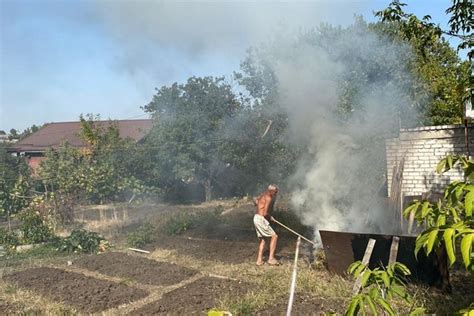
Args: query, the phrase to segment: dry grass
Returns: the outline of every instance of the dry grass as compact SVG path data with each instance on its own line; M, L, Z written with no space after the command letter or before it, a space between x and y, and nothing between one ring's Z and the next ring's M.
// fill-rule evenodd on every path
M53 301L45 297L40 296L31 291L17 287L12 284L8 284L2 280L0 280L0 300L6 301L10 304L15 306L15 314L21 314L34 315L38 314L57 315L74 315L78 314L74 309L59 302Z

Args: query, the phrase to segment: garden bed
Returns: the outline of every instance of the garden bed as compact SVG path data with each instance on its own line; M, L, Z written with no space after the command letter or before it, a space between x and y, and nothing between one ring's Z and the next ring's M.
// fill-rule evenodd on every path
M34 291L53 300L62 302L74 308L80 312L91 313L99 312L140 299L148 295L146 291L121 284L89 277L78 273L69 272L59 269L44 267L39 268L35 268L13 273L4 277L6 281L17 285L22 288Z
M161 285L165 286L169 285L176 284L198 273L197 271L176 265L171 263L161 262L125 253L112 252L98 255L92 255L83 257L74 262L73 264L91 271L98 272L105 275L123 278L135 281L139 283L153 285Z
M167 293L159 300L146 305L132 313L136 315L165 314L181 315L196 314L202 314L217 306L219 299L226 295L242 295L251 287L249 284L231 280L208 277L204 277L194 282Z

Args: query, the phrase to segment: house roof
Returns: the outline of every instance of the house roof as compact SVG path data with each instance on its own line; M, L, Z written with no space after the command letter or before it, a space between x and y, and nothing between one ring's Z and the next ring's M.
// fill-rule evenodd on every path
M74 122L66 122L48 123L44 125L36 132L19 141L10 147L8 151L13 152L42 152L50 148L56 148L66 142L75 147L84 147L85 145L79 136L81 125L80 121ZM119 130L120 137L125 138L130 138L136 141L140 141L151 129L154 121L150 119L141 119L139 120L125 120L103 121L97 121L94 123L103 128L110 126L112 124L116 124Z

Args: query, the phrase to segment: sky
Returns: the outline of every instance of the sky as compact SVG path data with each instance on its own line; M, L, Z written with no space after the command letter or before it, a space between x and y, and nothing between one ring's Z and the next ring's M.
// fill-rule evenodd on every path
M135 119L148 117L141 108L151 100L156 88L176 82L184 82L191 76L230 76L236 71L248 48L263 42L281 29L301 30L327 23L334 25L346 25L352 23L354 14L362 15L367 21L374 21L373 11L384 9L390 1L366 0L262 1L188 1L114 0L0 0L0 130L8 131L12 128L23 130L29 126L61 121L77 121L80 114L100 114L103 119ZM405 12L411 12L420 17L430 14L434 22L447 29L447 18L444 12L452 2L447 0L406 0Z

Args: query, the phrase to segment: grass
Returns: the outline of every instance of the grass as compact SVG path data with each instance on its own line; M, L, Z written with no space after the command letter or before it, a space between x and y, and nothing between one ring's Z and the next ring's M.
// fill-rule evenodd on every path
M150 223L146 223L142 225L139 228L134 231L129 233L127 236L127 245L131 247L137 247L139 248L144 246L154 241L155 229Z
M31 249L27 251L18 253L18 252L0 257L0 264L3 268L8 267L18 267L18 265L22 265L27 264L33 262L40 262L44 260L48 260L56 258L66 257L67 254L57 251L51 244L45 244Z
M186 211L178 211L168 217L161 228L166 234L171 235L178 235L182 234L190 229L199 228L204 230L211 229L223 220L219 216L222 211L221 207L217 206L214 211L208 212L197 212L197 213Z
M3 311L9 314L22 315L75 315L78 313L73 309L59 302L52 301L47 298L37 295L31 291L20 288L13 284L8 284L0 280L0 301L8 302L8 306L14 310Z

